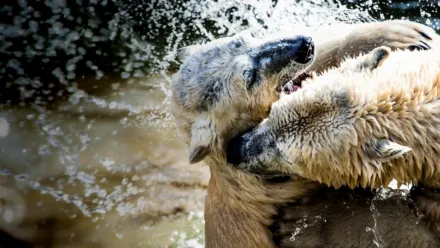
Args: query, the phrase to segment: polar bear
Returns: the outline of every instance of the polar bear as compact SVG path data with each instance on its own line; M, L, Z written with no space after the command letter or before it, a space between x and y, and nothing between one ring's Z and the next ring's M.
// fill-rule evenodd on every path
M438 163L440 157L440 53L437 46L431 50L414 52L406 51L391 52L388 47L380 47L365 55L352 59L348 59L339 67L305 80L292 92L281 97L279 101L273 104L269 117L252 131L232 139L228 147L228 161L241 169L261 175L286 174L296 175L339 188L344 184L353 188L357 186L370 186L374 187L388 185L393 178L400 183L421 183L426 187L438 189L440 185L440 167ZM440 221L440 209L417 196L418 204L424 214L428 215L433 222Z
M225 149L229 140L236 135L254 127L268 116L272 103L279 99L282 86L289 80L294 79L311 70L319 72L336 65L346 56L355 56L362 52L367 52L380 45L386 45L394 49L401 48L429 48L434 32L425 26L407 21L387 21L389 22L346 25L340 25L317 31L311 38L305 36L281 35L265 40L257 39L248 34L240 34L233 37L220 39L207 44L190 46L179 51L179 58L184 61L179 71L173 76L171 109L175 117L178 135L190 146L190 162L194 163L202 160L209 165L211 174L205 208L205 231L207 247L274 247L274 237L269 229L280 205L310 196L323 189L324 185L297 177L279 182L254 176L236 169L227 164ZM408 220L405 225L392 221L396 218L383 217L386 223L382 226L391 233L387 242L398 243L413 240L422 247L429 247L438 245L439 240L426 230L425 226L418 225L404 237L397 231L404 226L411 227L413 222ZM310 247L322 247L322 240L332 240L335 245L356 244L360 238L356 236L339 241L334 238L344 232L334 225L329 233L312 232L295 241L297 246L309 241L316 245ZM372 238L363 236L365 242L360 247L367 247L372 244ZM358 225L357 230L363 233L366 226ZM318 211L312 213L318 215L321 208L318 203Z
M234 165L239 161L238 167L261 174L293 174L312 179L336 187L343 185L356 186L370 186L386 185L394 178L403 183L413 183L422 182L426 185L437 186L440 179L440 167L436 164L440 159L440 74L440 52L436 49L415 52L405 51L392 52L386 47L380 47L361 57L346 60L339 68L332 69L318 76L303 81L301 88L290 94L283 95L278 102L274 103L268 118L250 132L235 138L230 142L228 158Z

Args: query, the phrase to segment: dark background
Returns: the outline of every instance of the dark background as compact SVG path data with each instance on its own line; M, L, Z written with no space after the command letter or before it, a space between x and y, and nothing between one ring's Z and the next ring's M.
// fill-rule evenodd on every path
M200 11L183 0L160 1L156 0L54 0L50 1L36 0L7 0L0 8L2 18L0 38L2 42L0 48L0 103L19 104L29 103L45 105L69 95L69 88L76 80L86 77L94 77L98 81L107 77L140 77L163 70L164 66L150 57L159 58L164 57L166 48L172 40L166 40L172 32L184 34L180 45L188 44L206 38L193 25L194 20L202 20L201 25L217 36L222 36L210 20L203 20ZM439 30L440 18L438 1L428 0L415 1L367 0L342 0L341 4L368 11L377 20L403 17L424 23L429 19L433 27ZM235 9L231 8L226 11L230 22L240 22L244 27L248 21L233 16ZM135 43L152 44L147 50L132 45ZM170 25L170 19L174 19L180 24L185 24L185 31L178 25ZM173 70L178 66L174 60L166 69ZM186 9L192 13L189 17L184 15ZM203 4L207 0L195 0ZM277 4L278 0L273 0L273 5Z

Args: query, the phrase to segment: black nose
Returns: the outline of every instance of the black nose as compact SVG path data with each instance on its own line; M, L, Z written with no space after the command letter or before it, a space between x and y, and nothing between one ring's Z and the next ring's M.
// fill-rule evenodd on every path
M270 137L263 131L257 128L254 129L243 134L233 138L228 142L226 150L227 154L227 162L233 165L237 165L248 162L262 155L266 150L275 146L274 139Z
M294 61L298 63L305 64L309 62L313 59L314 53L314 45L313 40L309 37L303 37L302 36L301 43L299 46L296 57L295 57Z
M252 50L253 58L257 65L261 68L266 69L267 72L272 73L277 73L287 66L293 61L303 64L310 62L313 58L314 54L314 46L313 42L311 38L299 35L292 38L278 40L266 43L261 46L256 48Z
M227 148L227 162L234 165L238 165L246 160L246 156L243 151L243 147L245 146L246 139L245 141L241 136L236 136L228 143Z

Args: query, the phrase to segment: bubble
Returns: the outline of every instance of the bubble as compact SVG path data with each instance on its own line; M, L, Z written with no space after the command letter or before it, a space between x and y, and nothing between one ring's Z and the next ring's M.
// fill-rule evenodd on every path
M10 130L10 125L8 121L5 118L1 117L0 118L0 138L4 138L9 134Z
M40 146L38 150L38 154L42 155L46 155L50 154L50 149L48 145L42 145L44 146Z
M0 226L4 223L11 226L15 225L20 224L26 212L25 202L21 195L19 191L13 188L10 188L0 185Z
M19 174L15 176L15 179L18 181L25 181L29 180L29 175L27 174Z
M7 224L9 224L13 222L14 217L14 213L12 209L6 209L3 213L3 221Z

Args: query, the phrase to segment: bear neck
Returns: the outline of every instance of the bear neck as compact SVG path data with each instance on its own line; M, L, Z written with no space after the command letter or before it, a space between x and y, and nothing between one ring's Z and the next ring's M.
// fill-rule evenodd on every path
M307 180L291 180L287 182L277 184L269 183L258 177L238 170L227 164L225 159L221 159L210 157L204 160L209 165L211 174L205 206L205 229L206 247L274 247L272 238L272 234L269 228L272 222L273 216L277 214L277 207L281 204L294 201L309 194L323 185Z

